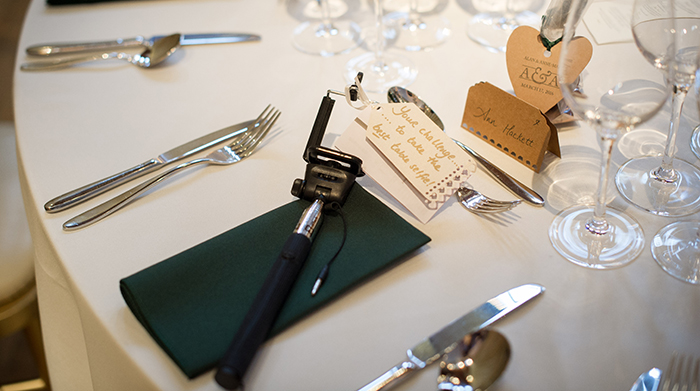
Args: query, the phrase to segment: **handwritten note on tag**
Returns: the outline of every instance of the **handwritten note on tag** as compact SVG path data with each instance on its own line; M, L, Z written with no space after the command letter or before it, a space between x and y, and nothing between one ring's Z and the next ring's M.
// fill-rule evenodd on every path
M545 152L549 150L557 156L561 156L556 128L539 109L516 97L486 82L482 82L470 88L468 94L462 121L462 127L536 172L540 171Z
M371 113L365 136L395 168L404 176L415 190L424 198L426 203L439 203L450 197L469 173L468 169L472 164L467 155L458 150L458 146L413 103L389 103L377 106Z

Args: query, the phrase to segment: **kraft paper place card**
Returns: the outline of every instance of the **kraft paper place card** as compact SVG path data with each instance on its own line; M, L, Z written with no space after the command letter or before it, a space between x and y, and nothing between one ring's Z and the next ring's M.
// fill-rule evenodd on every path
M395 103L370 107L362 111L335 142L334 146L341 151L358 156L363 162L363 171L423 223L427 223L457 188L465 182L471 174L476 171L476 163L466 154L459 151L457 145L421 111L413 104Z
M541 170L545 152L549 151L560 157L561 155L556 128L539 109L513 95L494 86L487 82L483 82L472 86L469 90L462 121L462 127L494 147L536 172Z
M558 65L562 44L556 44L548 51L542 43L538 30L528 26L522 26L515 29L509 38L506 48L506 61L508 73L516 96L546 113L562 99L558 76ZM592 44L584 37L576 37L571 41L572 49L581 55L574 59L570 65L577 76L585 68L592 56Z

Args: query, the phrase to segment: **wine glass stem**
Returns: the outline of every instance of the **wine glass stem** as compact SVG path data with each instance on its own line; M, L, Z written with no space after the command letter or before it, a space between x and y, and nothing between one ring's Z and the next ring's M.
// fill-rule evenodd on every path
M375 23L377 36L376 37L376 43L374 51L375 57L375 65L378 69L378 72L382 72L384 68L384 51L385 47L384 30L383 13L382 11L381 0L374 0L375 11L375 15L376 19Z
M672 115L664 153L661 166L652 173L652 177L658 181L669 183L675 183L678 179L678 175L673 168L673 163L675 152L676 138L680 123L682 110L685 99L690 87L674 85L672 99Z
M514 21L515 17L515 16L512 10L511 4L511 0L506 0L505 3L505 10L504 14L506 19L510 21Z
M586 229L594 234L603 235L609 232L609 225L605 219L606 212L607 192L609 171L613 146L615 139L607 136L601 136L602 145L603 151L601 159L601 165L598 188L595 199L595 203L593 217L586 223Z
M331 20L330 11L328 0L317 0L321 10L322 29L326 31L330 31L333 29Z
M410 0L408 19L407 23L412 24L420 24L420 20L418 10L418 0Z

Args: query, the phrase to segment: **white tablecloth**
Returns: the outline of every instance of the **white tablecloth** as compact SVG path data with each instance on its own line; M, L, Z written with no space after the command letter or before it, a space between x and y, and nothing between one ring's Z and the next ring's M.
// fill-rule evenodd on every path
M301 156L322 96L330 89L344 88L343 65L364 49L330 58L305 55L293 48L290 35L300 21L292 17L283 1L219 0L138 1L52 7L39 0L31 3L19 47L49 41L72 41L182 32L242 31L262 34L262 42L249 44L184 47L160 67L146 71L125 63L104 63L45 73L16 72L14 90L18 147L24 194L37 253L37 283L52 384L55 390L217 390L211 372L189 381L135 319L119 294L117 281L294 199L289 192L294 179L303 175L305 164ZM512 358L504 374L491 390L627 390L639 374L654 366L665 368L673 350L700 354L700 288L671 278L653 260L648 249L634 263L617 270L595 271L572 265L557 254L548 241L547 229L555 213L577 200L568 194L566 179L595 184L599 152L595 133L586 127L560 131L563 159L548 158L544 171L538 175L459 128L468 87L485 80L510 91L503 53L488 52L465 35L470 13L451 0L442 14L452 22L452 35L447 43L430 52L403 53L415 62L420 73L409 89L425 98L442 118L449 134L471 146L547 198L545 209L522 205L506 216L487 218L469 213L453 199L427 224L422 224L368 178L359 182L433 240L413 257L360 286L265 344L245 378L249 390L322 390L359 388L404 358L405 349L492 296L522 283L537 282L548 288L543 297L495 325L511 342ZM256 116L269 102L283 111L277 131L253 157L235 167L208 167L180 176L106 220L84 230L68 233L60 228L66 219L106 199L106 195L64 213L46 214L42 205L54 196L136 164L197 136ZM694 98L688 100L678 142L679 156L696 163L687 142L698 115ZM330 145L357 113L338 99L324 144ZM647 215L625 204L619 196L612 202L636 217L644 227L647 244L657 230L673 220ZM402 390L435 390L438 368L429 367L400 386ZM493 198L512 199L512 195L480 171L469 182ZM664 130L670 116L668 107L648 125ZM567 163L576 168L591 166L588 176L566 177ZM621 165L635 147L615 151L614 164ZM616 50L613 45L593 50ZM28 60L21 51L17 62ZM383 94L371 97L385 102Z

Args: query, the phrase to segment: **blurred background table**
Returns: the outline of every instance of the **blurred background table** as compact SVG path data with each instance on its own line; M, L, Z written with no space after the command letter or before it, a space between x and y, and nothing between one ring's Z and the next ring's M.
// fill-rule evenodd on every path
M343 89L343 65L364 48L329 58L305 55L291 45L291 32L300 22L284 1L216 0L139 1L53 7L36 0L30 5L19 45L18 64L27 61L23 48L42 42L93 40L172 33L235 31L262 34L260 43L184 47L158 68L144 70L122 62L94 64L53 72L15 74L14 98L21 180L37 257L37 286L50 373L54 390L217 390L211 372L189 381L133 317L119 293L119 280L292 200L291 184L304 173L303 150L321 99L328 89ZM418 78L409 88L426 100L441 117L449 135L463 141L544 196L548 205L542 210L523 204L507 215L491 218L470 214L452 198L428 224L421 224L368 177L359 183L433 240L416 254L305 319L264 345L247 376L248 390L318 390L359 388L404 358L404 350L492 296L522 283L535 282L547 287L545 295L496 325L511 343L512 357L505 374L490 390L627 390L639 374L654 366L665 368L673 351L700 353L700 287L675 280L658 267L647 249L638 260L621 269L593 272L561 259L548 242L547 230L554 214L577 200L565 190L567 181L596 181L599 150L594 131L584 126L559 131L563 159L547 158L547 166L538 175L459 128L468 88L482 80L511 91L503 53L490 52L466 37L469 3L449 1L442 15L451 21L452 37L431 52L404 52L419 68ZM236 167L212 167L183 175L102 222L78 232L63 232L60 225L68 218L106 199L106 195L63 213L45 214L43 204L54 196L126 168L205 133L254 117L269 102L283 111L277 131L254 156ZM695 97L686 103L677 156L697 163L685 141L699 119ZM328 146L343 132L357 112L338 99L324 143ZM648 243L658 229L673 220L648 215L624 204L619 195L612 204L627 210L642 223ZM398 387L403 390L435 390L438 370L434 365ZM479 170L468 182L493 198L508 199L513 197ZM614 163L620 165L642 146L630 142L615 151ZM670 112L667 106L649 125L665 131ZM368 5L353 2L352 11L370 21ZM615 45L594 46L594 50L615 50ZM374 93L371 97L384 103L386 96ZM541 13L547 4L538 4L535 11ZM578 33L588 35L583 23ZM580 174L589 165L589 175Z

